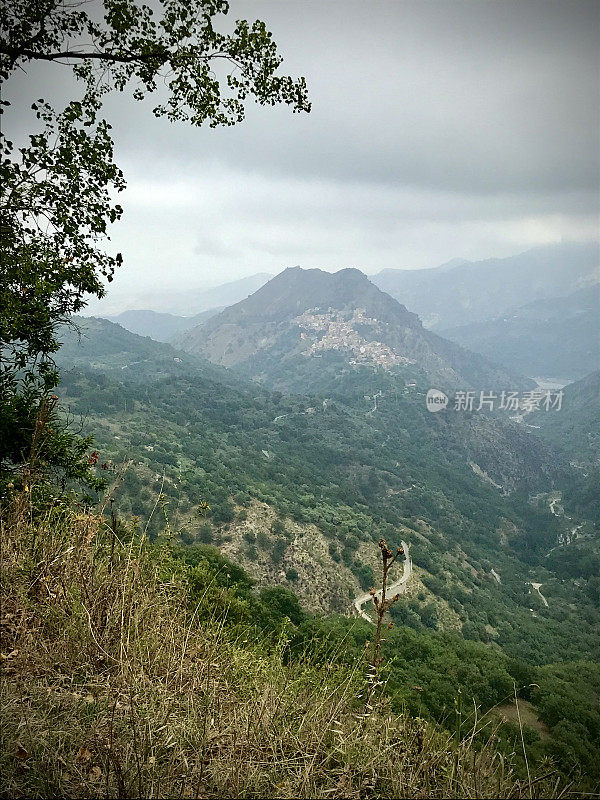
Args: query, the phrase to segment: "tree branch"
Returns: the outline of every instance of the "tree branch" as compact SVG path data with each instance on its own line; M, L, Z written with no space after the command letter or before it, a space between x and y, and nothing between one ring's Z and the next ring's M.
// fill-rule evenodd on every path
M147 54L135 53L119 54L104 52L91 52L67 51L51 53L45 53L28 49L18 49L8 48L0 46L0 52L9 56L26 57L30 59L52 61L66 58L83 60L90 59L105 61L112 63L132 63L138 61L146 62L153 59L159 57L163 59L163 64L168 58L168 53L164 50L158 50Z
M112 63L130 63L141 62L145 63L154 59L160 59L162 64L169 62L175 64L182 61L182 56L164 49L156 50L149 53L134 53L84 52L69 50L60 52L46 53L29 49L20 49L10 48L0 45L0 53L9 56L13 62L22 57L32 60L57 61L63 59L71 59L84 60L88 59ZM240 62L230 54L222 52L215 52L201 55L193 54L193 59L209 62L216 59L225 59L240 67Z

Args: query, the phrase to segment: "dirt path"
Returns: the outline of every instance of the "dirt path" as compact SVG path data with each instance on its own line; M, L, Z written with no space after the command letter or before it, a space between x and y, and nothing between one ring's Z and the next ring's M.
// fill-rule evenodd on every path
M549 604L547 600L540 590L542 585L542 583L537 583L531 582L531 586L536 590L543 603L546 607L549 607Z
M406 585L412 574L412 563L409 552L409 545L404 541L401 542L405 557L403 574L401 578L388 586L386 590L386 596L391 597L397 594L403 594L406 590ZM353 607L360 617L374 625L373 621L363 609L363 607L367 602L372 601L372 595L369 593L365 593L356 597L353 602ZM377 596L381 599L381 590L377 592Z
M548 551L547 556L559 547L569 544L578 538L578 531L585 526L583 522L574 526L570 529L570 533L560 533L556 545ZM573 521L572 517L565 516L563 505L561 504L562 496L561 495L552 498L549 502L549 507L553 516L562 517L568 521ZM559 510L556 508L558 503Z
M561 511L559 512L556 511L556 504L560 502L562 498L560 495L557 497L555 497L550 500L549 505L551 512L554 516L564 516L564 511L561 505Z

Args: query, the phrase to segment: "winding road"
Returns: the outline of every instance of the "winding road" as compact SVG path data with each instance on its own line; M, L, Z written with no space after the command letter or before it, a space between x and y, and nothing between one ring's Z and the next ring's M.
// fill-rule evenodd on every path
M547 600L540 590L542 585L542 583L537 583L531 582L531 586L532 586L534 590L536 590L543 603L546 607L550 607Z
M386 597L392 597L396 594L403 594L406 590L406 585L412 573L412 562L410 558L408 542L402 541L401 544L405 555L403 575L400 579L389 585L386 589ZM369 592L356 597L353 602L353 607L359 616L374 625L373 621L363 609L363 607L367 602L372 601L373 597ZM377 593L378 598L381 598L381 589Z
M547 556L559 547L569 544L578 538L578 531L584 526L584 522L572 527L569 534L559 534L557 545L547 552ZM551 499L549 503L549 507L553 515L557 517L563 517L564 519L573 521L572 518L565 515L563 506L559 505L560 512L556 510L556 505L562 502L562 495Z
M561 496L558 496L551 499L549 503L549 507L551 512L554 516L560 516L564 515L564 511L561 505L561 511L559 512L556 511L556 504L561 501Z
M578 537L578 531L583 527L584 523L581 523L571 528L570 534L559 534L557 545L549 550L545 557L547 557L558 548L569 544ZM562 517L566 520L572 520L572 518L565 515L562 503L562 495L559 494L549 499L549 507L552 514L557 517ZM531 587L535 590L543 603L545 607L550 607L547 598L542 594L541 589L542 583L530 582Z

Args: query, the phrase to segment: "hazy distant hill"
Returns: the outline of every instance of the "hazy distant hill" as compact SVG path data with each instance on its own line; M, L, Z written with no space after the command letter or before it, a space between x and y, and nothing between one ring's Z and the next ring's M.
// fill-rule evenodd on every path
M244 301L225 309L202 326L187 331L178 341L182 348L202 355L215 363L238 368L243 374L283 390L304 391L327 390L327 376L338 379L340 371L351 372L363 367L381 372L403 371L409 375L417 370L442 387L455 388L474 386L480 388L517 385L518 379L476 354L471 353L425 329L416 315L377 287L357 269L345 269L333 274L316 269L304 270L297 267L285 270Z
M385 270L371 277L372 281L420 316L426 326L438 330L474 322L488 321L503 315L505 311L542 299L563 296L599 281L599 243L563 243L535 248L524 253L507 258L458 263L453 262L434 269L404 270Z
M273 276L268 273L258 273L253 275L212 287L199 289L191 289L184 287L179 291L163 293L160 298L161 310L184 316L193 315L215 308L229 306L242 300L262 286Z
M153 295L147 298L147 304L164 309L160 311L149 309L129 309L115 315L108 315L100 312L95 315L119 324L128 330L142 336L149 336L158 341L169 341L190 327L200 324L227 306L239 302L266 283L273 276L267 273L258 273L241 279L204 289L196 289L162 293L160 297Z
M238 383L234 375L212 364L205 359L176 349L171 345L132 333L120 325L102 318L74 316L72 326L65 326L59 331L60 349L55 356L56 363L62 369L84 369L112 376L121 380L144 382L182 376L193 378L199 376L229 384Z
M491 321L474 323L440 331L444 336L474 351L482 354L518 372L533 376L556 377L574 380L585 376L600 366L600 283L562 297L539 300L524 306Z
M193 316L187 317L148 310L129 310L113 316L105 316L107 320L120 325L129 331L142 336L147 336L161 342L167 342L173 339L177 335L190 328L203 323L221 311L223 307L216 307L199 313Z
M552 444L568 457L588 466L594 465L600 468L600 370L596 370L584 378L565 387L563 391L562 407L559 413L551 414L541 410L531 415L531 420L539 426L540 436Z

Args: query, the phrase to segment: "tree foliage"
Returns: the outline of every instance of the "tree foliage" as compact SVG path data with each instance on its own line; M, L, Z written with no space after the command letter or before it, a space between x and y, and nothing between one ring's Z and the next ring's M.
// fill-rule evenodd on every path
M103 99L108 93L132 87L135 100L157 96L153 115L198 126L232 125L243 120L248 98L264 105L288 104L297 112L310 110L304 79L278 74L282 59L264 22L237 20L231 33L220 32L219 25L229 9L225 0L161 0L158 12L134 0L104 0L96 6L60 0L18 0L0 6L0 80L4 82L17 70L27 70L34 62L49 62L70 69L82 86L81 96L59 111L41 97L31 106L41 129L29 136L29 143L18 146L0 133L2 157L0 169L0 301L2 312L0 325L1 465L18 463L22 456L19 416L31 420L42 399L58 382L51 358L58 348L57 326L85 306L87 295L101 297L123 257L107 250L109 226L122 216L122 207L112 198L125 187L124 175L114 162L110 123L101 116ZM11 104L4 99L2 110L6 113Z

